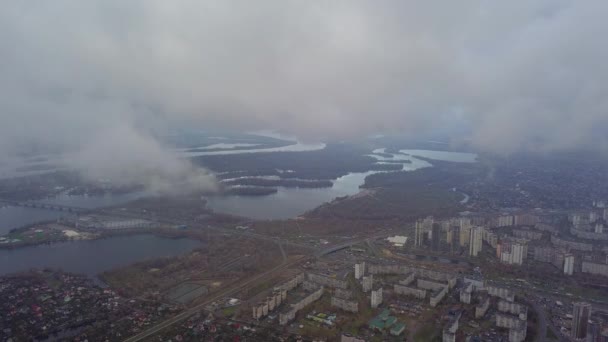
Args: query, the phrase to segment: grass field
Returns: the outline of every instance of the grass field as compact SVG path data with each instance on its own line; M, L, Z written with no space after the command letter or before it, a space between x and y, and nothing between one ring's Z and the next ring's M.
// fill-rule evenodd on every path
M415 333L414 338L414 342L433 342L437 341L439 342L441 341L440 330L436 327L432 325L428 325L423 327Z

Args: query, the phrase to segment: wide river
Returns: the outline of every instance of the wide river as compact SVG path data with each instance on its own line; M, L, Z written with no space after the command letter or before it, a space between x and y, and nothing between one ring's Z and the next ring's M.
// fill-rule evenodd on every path
M208 206L215 211L253 218L261 220L268 219L285 219L295 217L337 197L354 195L360 191L360 186L364 184L366 177L379 171L371 171L360 173L350 173L335 180L332 187L315 189L278 187L278 193L265 196L213 196L208 198ZM390 153L392 157L382 156L374 153L386 153L384 149L377 149L371 155L380 163L389 161L393 162L404 161L402 171L411 171L426 167L432 167L431 163L414 157L419 156L426 158L446 161L471 163L476 161L477 155L472 153L452 152L421 150L401 150L397 153ZM404 163L408 160L412 163Z

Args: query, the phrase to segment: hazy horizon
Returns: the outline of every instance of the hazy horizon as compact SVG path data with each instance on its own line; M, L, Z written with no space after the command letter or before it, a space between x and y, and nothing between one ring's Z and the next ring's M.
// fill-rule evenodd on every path
M558 152L575 149L596 149L605 155L608 150L608 85L602 81L608 77L602 65L608 57L608 48L598 40L608 28L603 16L608 4L601 1L577 2L544 0L497 3L482 1L448 3L411 1L391 2L339 1L328 3L209 1L65 1L42 3L13 2L4 4L0 16L0 92L0 154L4 161L25 146L43 146L61 150L75 150L78 155L114 155L118 158L83 158L74 165L88 173L104 170L111 174L133 169L131 156L138 155L136 161L156 170L169 161L179 164L178 175L192 167L187 161L178 161L156 137L174 127L199 127L209 130L251 131L270 128L309 141L339 141L378 134L395 135L428 135L439 132L455 144L465 142L477 150L506 154L522 151Z

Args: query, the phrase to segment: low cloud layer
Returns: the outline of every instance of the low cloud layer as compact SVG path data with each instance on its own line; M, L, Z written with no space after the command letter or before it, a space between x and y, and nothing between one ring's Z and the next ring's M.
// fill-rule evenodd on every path
M608 145L608 67L608 47L601 39L608 30L608 3L600 0L580 1L550 0L502 1L366 1L296 2L281 0L262 1L64 0L41 2L14 1L0 5L0 142L3 150L34 142L78 149L97 148L88 137L104 133L113 135L113 145L98 147L110 149L134 143L121 135L121 127L137 132L157 131L169 124L247 130L276 129L308 139L342 139L363 135L425 132L439 127L466 126L471 135L455 137L471 141L480 149L507 153L523 149L548 151ZM149 138L155 159L162 149Z
M187 194L199 192L213 192L217 190L217 182L214 176L204 169L194 167L188 160L176 157L176 155L160 146L156 140L133 130L128 126L118 126L111 130L101 132L89 138L76 153L66 155L64 164L71 169L80 170L85 180L97 182L107 182L119 186L142 185L149 193L168 195Z

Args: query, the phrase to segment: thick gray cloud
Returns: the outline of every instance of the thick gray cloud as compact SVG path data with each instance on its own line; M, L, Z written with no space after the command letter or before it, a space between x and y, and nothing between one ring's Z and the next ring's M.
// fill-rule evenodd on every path
M116 185L142 184L148 192L158 194L180 194L203 191L212 192L217 190L217 183L214 176L203 169L194 167L187 160L179 159L171 152L162 147L152 138L138 132L134 132L130 126L123 125L90 137L76 152L65 156L66 164L70 167L81 171L86 180L109 182Z
M471 129L471 138L476 147L507 153L520 149L555 150L607 144L608 110L608 69L603 65L608 59L608 48L602 39L608 28L604 15L608 10L608 3L600 0L578 1L552 0L501 1L270 1L60 0L52 1L13 1L0 5L0 141L4 147L34 141L71 146L87 145L92 132L97 136L108 133L116 138L115 128L129 126L128 131L147 141L146 131L168 123L197 123L203 126L250 130L274 128L309 139L346 138L362 134L422 132L443 125L467 123Z

